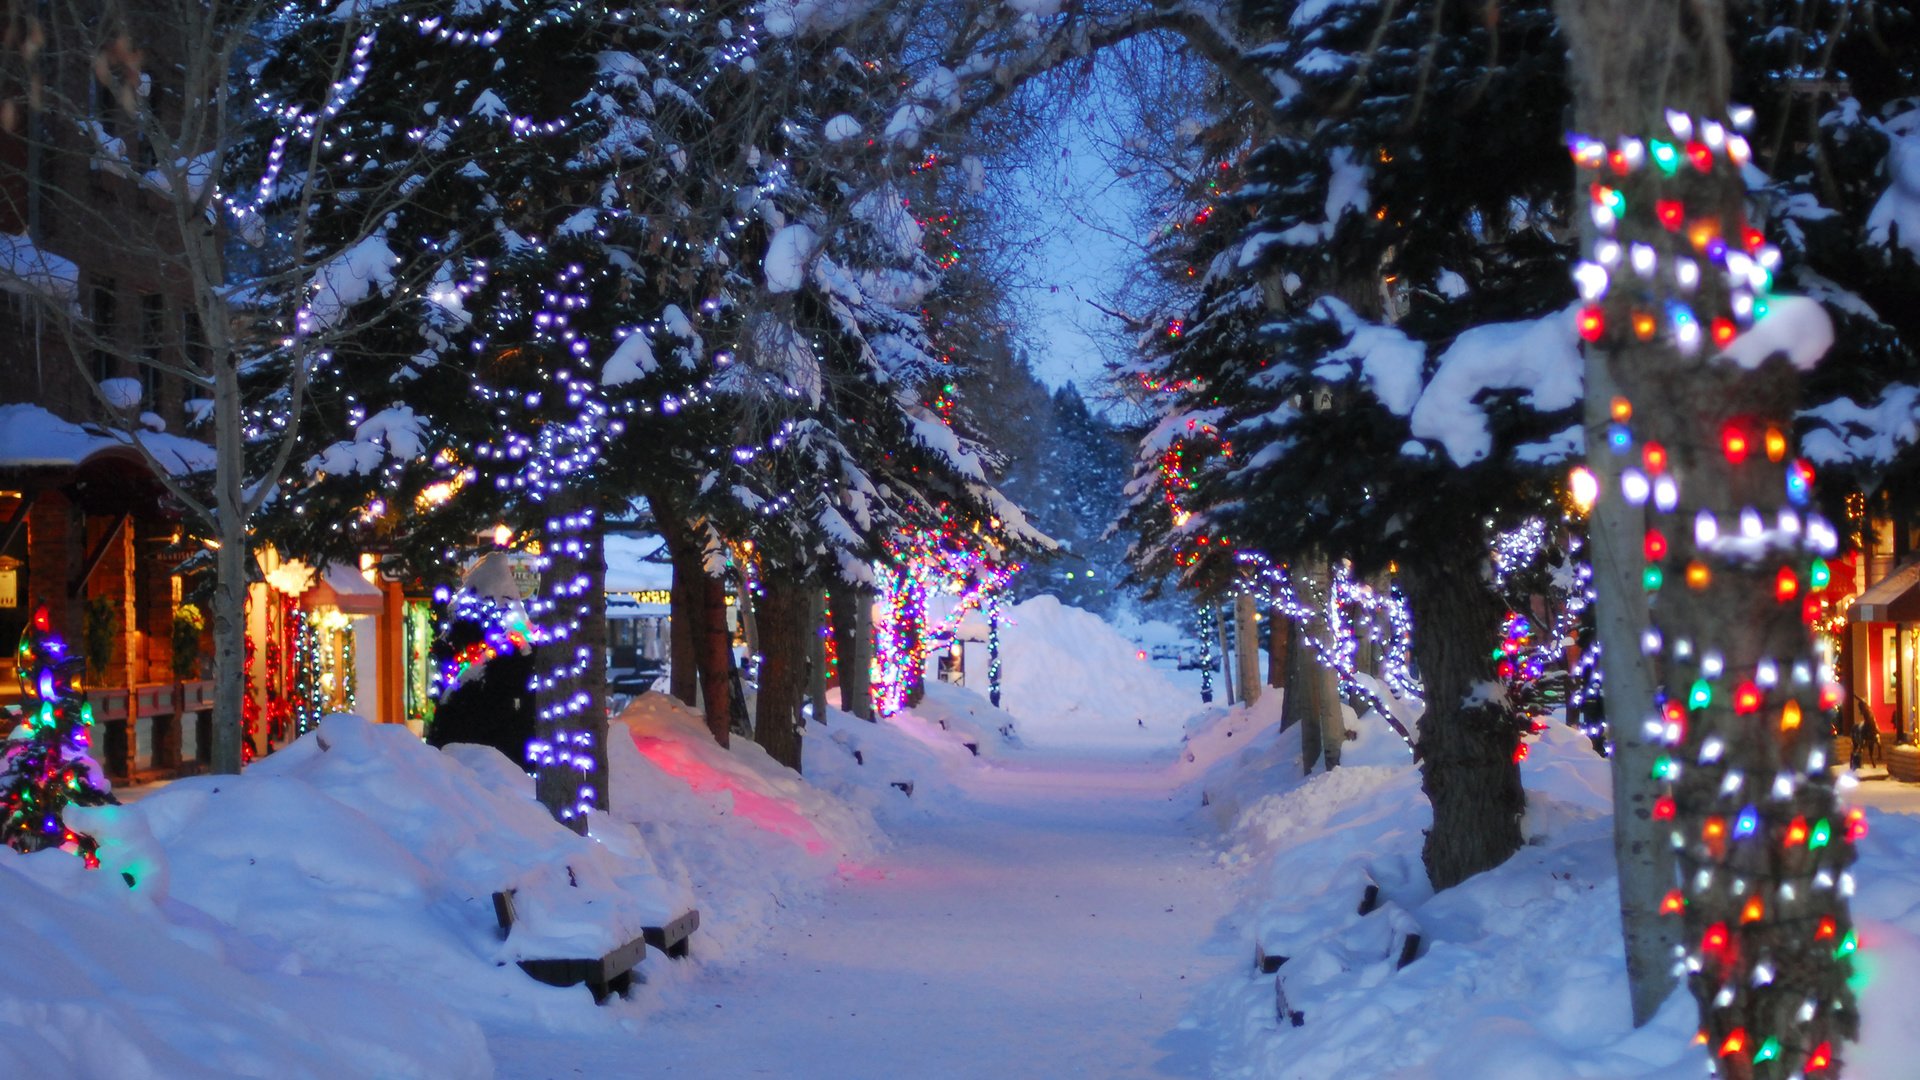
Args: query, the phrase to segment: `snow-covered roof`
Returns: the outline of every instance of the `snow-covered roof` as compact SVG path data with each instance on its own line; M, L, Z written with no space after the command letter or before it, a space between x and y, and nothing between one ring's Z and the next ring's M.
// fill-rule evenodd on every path
M43 295L72 303L78 299L78 266L70 260L38 247L30 236L0 232L0 288L15 292Z
M673 569L668 563L648 561L649 556L663 552L664 542L656 535L637 536L616 534L605 537L607 572L605 588L606 593L633 593L671 590Z
M103 451L133 450L131 435L91 425L79 425L63 419L35 404L0 405L0 468L43 467L75 467ZM142 432L140 442L173 476L212 469L216 458L212 446L190 439L160 432Z
M1910 562L1896 569L1867 589L1849 609L1848 616L1850 620L1865 622L1893 621L1906 612L1893 612L1894 604L1920 585L1920 562Z

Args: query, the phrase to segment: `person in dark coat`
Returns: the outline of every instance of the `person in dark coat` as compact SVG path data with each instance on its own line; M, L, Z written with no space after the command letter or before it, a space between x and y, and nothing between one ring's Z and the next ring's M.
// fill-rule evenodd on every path
M480 677L459 685L439 703L427 733L427 743L438 748L453 743L471 743L491 746L531 773L525 750L534 733L535 710L531 685L535 658L529 649L501 653L486 662ZM474 644L484 642L484 629L472 620L456 621L445 639L434 646L435 661L442 664Z

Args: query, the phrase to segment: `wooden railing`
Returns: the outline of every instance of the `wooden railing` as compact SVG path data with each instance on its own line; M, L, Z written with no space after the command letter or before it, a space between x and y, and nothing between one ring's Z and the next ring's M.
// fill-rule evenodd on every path
M126 688L101 688L88 691L96 722L96 757L111 779L121 782L177 776L205 770L210 744L213 687L210 679L187 682L147 684Z

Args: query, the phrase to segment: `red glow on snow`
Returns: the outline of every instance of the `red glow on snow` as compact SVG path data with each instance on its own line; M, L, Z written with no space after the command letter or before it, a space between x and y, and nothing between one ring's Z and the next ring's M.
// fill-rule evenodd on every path
M705 794L724 790L732 795L733 814L769 832L796 841L812 855L824 854L830 847L812 823L788 804L742 787L735 778L700 760L686 744L633 732L635 747L658 768L684 782L695 792Z
M837 873L840 878L851 881L868 881L875 882L888 880L888 875L878 868L842 860L837 866Z

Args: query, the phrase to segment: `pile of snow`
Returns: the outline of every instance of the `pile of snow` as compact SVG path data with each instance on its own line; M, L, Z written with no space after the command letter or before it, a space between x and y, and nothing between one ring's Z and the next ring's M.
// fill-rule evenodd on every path
M528 957L598 955L691 902L685 882L658 873L633 830L608 819L590 840L557 825L533 799L526 775L488 747L433 750L405 729L339 714L242 775L182 779L130 805L71 810L68 819L101 839L102 870L87 873L76 859L56 853L0 860L0 903L15 946L14 971L34 973L0 990L0 1074L122 1077L183 1075L478 1077L492 1074L482 1027L528 1025L552 1031L592 1033L613 1022L583 991L536 984L511 962ZM498 931L490 894L516 888L520 921L504 941Z
M576 992L555 1003L556 992L529 980L510 960L604 954L687 907L691 896L684 881L657 871L633 831L603 819L590 840L559 826L533 798L530 777L492 748L456 745L444 753L427 746L402 725L379 725L343 713L326 718L316 730L236 776L181 779L131 806L82 812L80 823L102 837L105 869L132 873L142 888L156 887L251 941L269 942L299 969L370 977L445 1001L473 1017L512 1018L530 1008L565 1011L586 998ZM504 942L498 932L491 893L515 889L519 920Z
M696 956L712 959L736 958L772 933L783 910L819 893L836 876L855 872L876 857L884 838L869 810L812 784L771 759L756 743L735 737L728 748L719 747L707 730L700 713L665 694L643 694L614 721L609 741L612 817L636 830L655 862L671 876L689 881L702 920L695 946ZM809 743L820 738L810 726Z
M881 823L952 816L964 806L966 777L1011 753L1017 745L1007 731L1012 718L972 690L933 680L927 684L925 698L914 709L868 723L836 708L829 708L824 726L809 725L805 746L804 768L809 782L867 810Z
M253 940L173 896L152 876L130 889L119 874L86 870L79 859L56 851L0 860L0 933L7 937L9 978L0 989L0 1076L115 1080L128 1077L244 1076L273 1077L485 1077L493 1071L484 1038L474 1023L400 985L303 972L301 961L266 942Z
M1675 1080L1703 1075L1707 1056L1693 1042L1695 1003L1682 990L1641 1030L1631 1027L1612 849L1609 766L1577 731L1554 725L1538 740L1522 770L1528 793L1527 846L1502 866L1436 895L1427 880L1419 853L1432 813L1406 754L1391 762L1392 732L1349 744L1352 764L1301 779L1297 727L1283 733L1257 723L1264 703L1205 724L1210 734L1236 721L1252 745L1206 770L1197 782L1226 826L1220 858L1247 882L1236 918L1250 959L1255 945L1288 958L1275 976L1244 969L1208 987L1201 1005L1219 1042L1214 1075L1284 1078L1334 1076L1471 1076L1479 1080L1540 1080L1575 1076ZM1920 818L1869 812L1872 833L1861 846L1860 892L1855 902L1864 948L1864 1042L1849 1051L1848 1075L1883 1080L1906 1075L1920 1050L1920 1033L1899 1020L1920 982ZM1276 1020L1276 982L1304 1022L1298 1027ZM1402 970L1396 964L1408 933L1422 934L1419 957ZM1379 884L1383 902L1366 916L1357 912L1367 884Z
M405 729L339 714L241 775L178 780L129 805L71 811L72 823L101 837L101 871L59 852L0 861L0 924L15 942L14 979L0 994L0 1074L91 1077L218 1075L278 1076L483 1077L492 1074L488 1037L610 1038L671 995L709 961L737 960L839 876L864 873L883 840L869 809L801 780L744 739L719 748L694 712L662 695L646 695L612 727L612 814L594 816L591 839L558 826L534 799L531 778L494 749L472 745L433 750ZM691 963L670 965L656 955L641 966L636 1001L601 1010L582 989L537 984L513 960L600 955L693 906L703 915ZM875 750L874 769L842 769L833 785L860 801L908 800L887 784L912 737L835 714ZM504 941L497 928L491 893L514 888L518 921ZM808 752L813 762L852 762L847 744L818 734Z
M1019 742L1034 749L1155 749L1176 747L1184 733L1180 722L1197 706L1192 693L1139 655L1138 647L1095 614L1062 604L1053 596L1040 596L1008 609L1001 631L1003 709L1014 718Z

